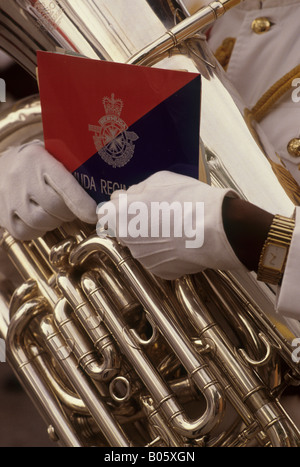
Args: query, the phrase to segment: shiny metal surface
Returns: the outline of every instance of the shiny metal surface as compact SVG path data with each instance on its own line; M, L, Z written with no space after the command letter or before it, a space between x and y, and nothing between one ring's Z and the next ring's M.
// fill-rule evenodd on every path
M165 34L171 39L178 31L167 32L174 26L174 12L176 20L176 4L170 8L173 2L162 2L158 0L146 1L132 0L128 1L118 0L111 2L104 0L14 0L9 2L1 0L0 4L1 20L0 36L1 40L1 47L35 76L36 60L36 50L56 51L63 50L80 54L90 58L109 60L119 62L125 62L141 50ZM223 14L231 7L237 4L239 0L224 0L219 2L213 2L200 13L198 18L188 19L188 34L191 35ZM187 38L187 28L178 26L182 39Z
M259 379L249 368L260 366L261 362L255 362L245 357L245 353L242 355L245 362L250 363L249 367L240 365L241 361L237 357L237 352L231 348L231 344L225 332L215 325L214 321L206 307L204 300L199 297L195 299L197 295L196 290L190 277L177 281L176 288L178 297L185 311L199 333L199 337L206 339L214 343L214 360L221 370L225 365L227 369L226 375L232 386L230 390L240 392L251 414L255 413L259 422L269 437L271 442L272 446L288 446L298 443L298 436L295 435L293 425L286 421L283 415L283 410L268 397L264 387ZM247 427L254 423L253 417L246 413L243 417ZM235 408L236 405L235 398L231 399L232 395L228 393L228 397ZM270 357L270 353L267 353L267 361ZM263 361L263 366L266 362L266 357ZM268 342L266 338L264 342Z
M291 361L292 340L300 334L298 322L278 318L274 311L275 291L257 282L253 275L207 271L194 278L184 278L174 283L159 281L145 272L115 240L96 236L84 225L75 222L30 243L18 243L5 231L1 231L1 244L22 280L8 304L4 294L1 300L5 312L0 322L2 335L7 337L8 359L49 425L49 432L65 446L245 446L251 440L262 446L300 446L300 433L285 413L278 399L287 384L299 384L299 365ZM246 199L270 211L290 216L294 206L275 176L267 159L273 150L265 139L258 145L243 116L243 103L224 75L204 41L201 30L240 1L215 2L190 16L187 8L177 9L185 3L159 0L10 0L0 0L0 26L1 46L35 76L37 50L73 52L93 58L202 73L203 85L201 116L201 179L218 186L232 186ZM42 136L39 98L33 96L0 117L0 149ZM236 410L233 423L227 422L228 405ZM282 374L280 366L283 361L285 369Z

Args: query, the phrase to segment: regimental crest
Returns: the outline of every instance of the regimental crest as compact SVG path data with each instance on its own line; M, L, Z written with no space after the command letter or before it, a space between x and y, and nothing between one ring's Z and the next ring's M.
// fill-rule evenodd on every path
M134 132L128 131L128 127L121 117L121 115L124 105L122 99L116 99L113 93L110 98L105 96L103 99L103 104L106 115L99 120L99 126L95 125L89 125L89 130L94 132L94 143L99 155L109 165L115 168L120 168L125 166L133 157L135 150L135 146L133 143L139 139L138 135Z

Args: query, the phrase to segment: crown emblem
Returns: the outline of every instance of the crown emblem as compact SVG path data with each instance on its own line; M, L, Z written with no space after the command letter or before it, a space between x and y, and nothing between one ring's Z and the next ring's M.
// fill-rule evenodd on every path
M120 99L115 99L115 95L113 94L112 93L111 98L107 97L103 97L103 103L106 114L107 115L109 115L120 116L123 108L123 101Z
M135 146L134 142L139 139L138 135L133 131L129 131L127 125L120 116L124 105L122 99L116 99L114 94L112 93L111 98L105 96L102 100L106 115L99 120L99 125L89 125L89 131L94 132L94 143L99 155L106 163L114 168L120 168L125 166L133 157L135 150Z

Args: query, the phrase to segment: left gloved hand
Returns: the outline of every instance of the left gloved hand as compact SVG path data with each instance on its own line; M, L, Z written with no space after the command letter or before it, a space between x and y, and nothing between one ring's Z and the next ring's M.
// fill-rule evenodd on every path
M157 276L171 280L186 274L196 273L207 268L228 270L233 269L240 269L244 267L235 254L226 236L223 225L222 212L223 201L225 197L237 197L236 193L231 190L214 188L193 178L164 171L159 172L140 183L131 187L126 191L117 191L113 193L110 202L98 207L98 223L97 230L100 236L105 228L110 235L115 237L125 246L129 248L133 256L147 269ZM157 207L161 208L159 218Z
M9 231L12 236L19 240L30 240L42 236L47 232L55 229L65 222L70 222L77 218L87 223L95 224L97 220L96 213L96 203L82 188L72 174L45 149L42 141L34 141L23 146L9 148L0 158L0 226Z

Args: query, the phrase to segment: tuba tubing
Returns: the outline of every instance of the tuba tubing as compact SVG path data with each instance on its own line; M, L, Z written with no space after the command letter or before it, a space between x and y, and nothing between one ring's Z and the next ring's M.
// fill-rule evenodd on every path
M170 313L164 309L161 302L131 257L127 253L122 251L120 245L107 239L103 242L97 237L89 239L80 246L78 251L74 250L71 261L76 263L77 255L82 258L82 254L86 258L93 252L98 252L103 248L106 253L110 251L119 270L122 268L122 277L131 277L131 288L146 310L150 313L155 325L159 328L197 386L205 396L207 403L206 411L200 419L193 422L185 419L181 408L177 405L176 401L143 353L135 339L133 339L131 333L124 331L125 327L117 317L118 313L100 288L90 275L82 278L82 286L87 296L98 312L102 315L108 327L122 347L123 351L131 362L151 394L156 404L165 414L169 423L183 436L198 437L202 433L206 433L219 423L224 403L221 390L213 377L209 372L197 353L191 346L189 340L183 333L178 331L176 323L171 320ZM124 334L126 332L126 337L124 343Z
M11 319L6 340L7 345L6 348L7 361L12 367L31 398L38 409L41 415L47 424L49 435L51 432L51 428L55 425L55 435L62 446L83 447L80 439L66 417L64 412L56 397L51 391L41 377L31 358L27 355L24 342L24 331L33 317L38 315L45 310L48 305L44 300L36 299L28 302L21 306Z
M41 335L44 339L44 343L50 351L55 357L58 363L61 368L69 378L80 397L84 400L86 405L100 429L110 445L118 447L130 447L131 443L121 429L105 402L101 399L95 387L78 366L78 363L70 348L62 337L57 331L52 314L48 314L42 318L39 324L39 330Z
M277 402L276 406L269 397L264 385L251 370L248 366L241 365L236 353L226 335L214 321L211 316L200 296L196 294L191 279L189 277L176 281L176 293L187 315L191 320L199 333L199 338L204 338L214 343L214 358L220 369L225 365L228 370L227 375L232 385L241 392L242 398L250 410L251 413L255 413L264 431L268 433L273 447L284 447L297 446L299 442L298 435L295 435L294 426L283 415L284 411Z

